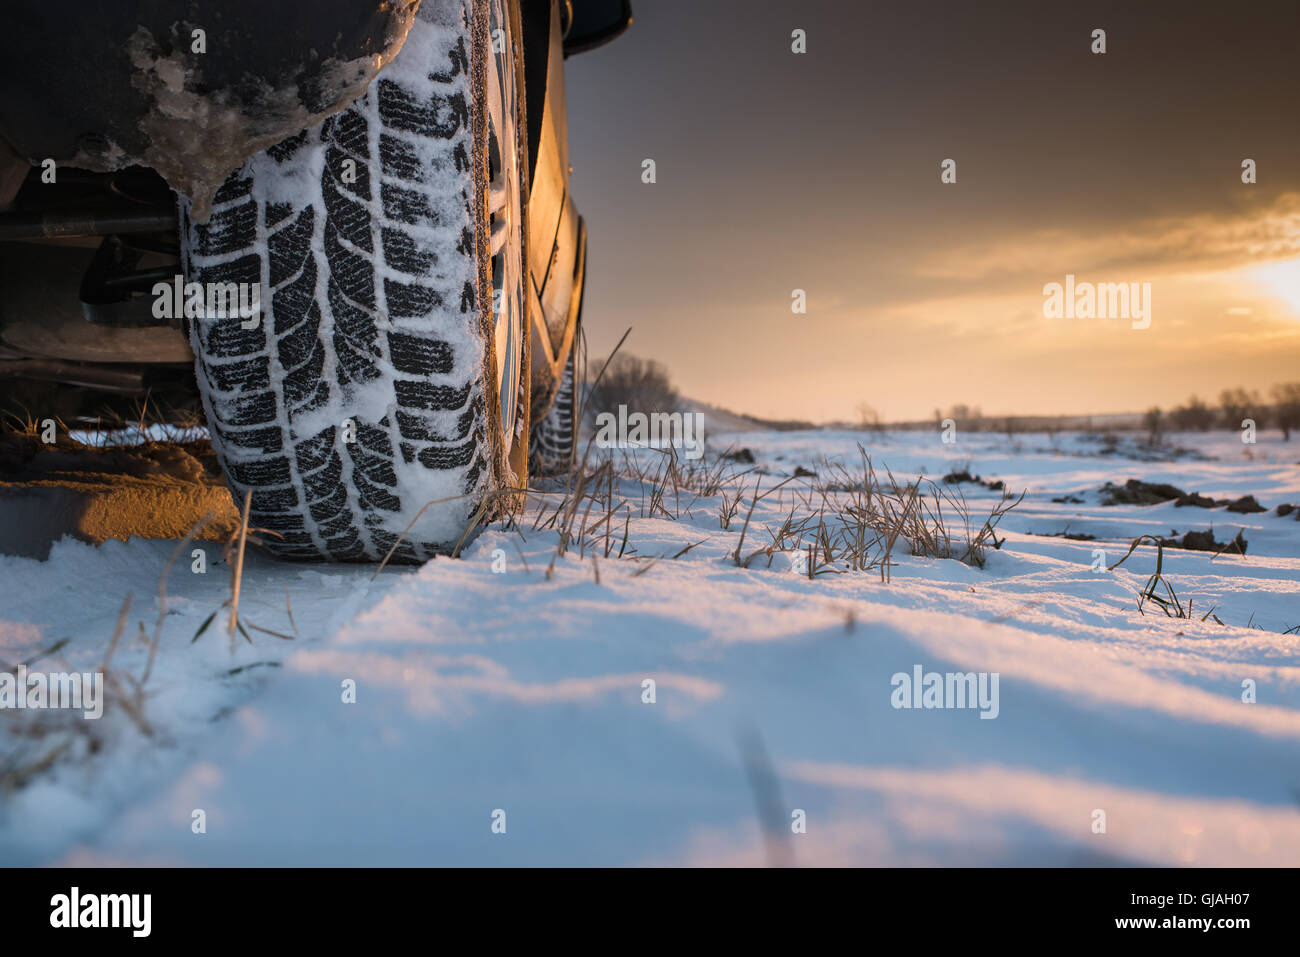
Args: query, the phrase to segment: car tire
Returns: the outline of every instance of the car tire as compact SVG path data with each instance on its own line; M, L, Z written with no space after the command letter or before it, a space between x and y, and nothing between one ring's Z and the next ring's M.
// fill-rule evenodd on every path
M580 402L577 387L580 376L578 372L578 356L581 330L577 328L557 392L547 413L534 425L529 444L530 462L530 474L537 476L547 476L565 472L575 463L579 430L578 418Z
M306 560L419 562L456 548L502 497L490 493L526 483L528 420L526 253L527 142L518 0L447 0L423 4L402 49L359 100L317 126L251 157L218 191L208 223L191 222L182 202L182 247L187 283L257 283L262 305L257 321L206 311L188 321L211 441L238 502L251 492L250 525L263 530L264 546L281 557Z

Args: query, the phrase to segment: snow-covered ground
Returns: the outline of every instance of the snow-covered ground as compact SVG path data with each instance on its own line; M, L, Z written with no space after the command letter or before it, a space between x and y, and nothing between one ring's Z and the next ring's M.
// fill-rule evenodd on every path
M489 528L460 557L410 568L294 566L249 554L240 607L252 641L228 638L223 611L192 641L229 593L229 569L209 542L201 574L188 547L167 576L165 614L160 617L159 582L176 542L57 543L47 561L1 557L0 657L7 667L68 640L31 668L93 670L103 661L127 594L132 601L110 665L130 701L160 619L161 644L136 718L112 704L99 722L0 711L0 863L363 864L1295 864L1300 858L1300 524L1275 506L1300 502L1300 445L1269 432L1247 447L1232 433L1171 437L1194 454L1154 462L1127 439L1110 452L1088 435L965 435L945 446L937 433L761 432L714 437L712 446L750 449L756 461L714 496L680 490L664 515L646 516L645 490L626 480L614 492L628 503L586 546L556 557L557 531L533 527L559 500L534 497L518 531ZM899 479L966 469L1026 497L1000 524L1005 541L983 568L895 551L889 584L877 570L802 576L792 555L765 556L740 569L733 559L756 479L768 489L800 466L819 475L796 479L754 507L746 554L827 476L825 457L855 467L858 441ZM1165 549L1162 573L1194 614L1176 619L1136 597L1155 567L1155 548L1143 547L1112 571L1134 537L1212 528L1222 542L1243 531L1246 556ZM997 695L981 708L901 708L898 678L922 672L997 675ZM1100 486L1133 478L1231 500L1251 494L1269 511L1249 514L1168 504L1101 506ZM987 514L1002 493L965 483L973 515ZM719 527L723 497L745 487L744 501L727 531Z

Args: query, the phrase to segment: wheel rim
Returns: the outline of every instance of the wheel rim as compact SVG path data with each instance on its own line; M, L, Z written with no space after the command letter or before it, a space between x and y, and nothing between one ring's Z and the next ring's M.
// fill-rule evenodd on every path
M487 80L490 244L496 359L502 429L507 455L515 442L521 372L524 305L522 198L518 143L518 89L513 37L505 0L491 0L489 7L489 40L492 53Z

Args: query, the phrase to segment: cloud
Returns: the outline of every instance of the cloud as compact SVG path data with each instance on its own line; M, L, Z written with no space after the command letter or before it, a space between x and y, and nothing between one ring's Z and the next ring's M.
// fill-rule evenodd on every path
M1031 230L1009 236L952 247L923 260L913 271L916 278L976 284L986 292L1022 283L1026 277L1043 277L1043 282L1068 272L1104 280L1147 279L1170 274L1222 273L1249 266L1300 256L1300 192L1286 192L1269 207L1245 206L1227 215L1163 216L1137 220L1123 227L1099 232L1057 227Z

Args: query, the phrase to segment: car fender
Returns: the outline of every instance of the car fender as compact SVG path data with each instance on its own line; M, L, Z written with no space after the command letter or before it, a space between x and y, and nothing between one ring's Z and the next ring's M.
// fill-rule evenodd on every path
M7 11L5 30L0 32L0 134L17 154L36 166L50 158L57 164L104 172L140 164L157 170L173 189L191 198L195 220L205 221L213 192L247 157L318 122L355 100L402 46L420 0L314 0L310 3L279 4L258 0L146 0L106 3L101 0L67 0L59 3L20 4Z

